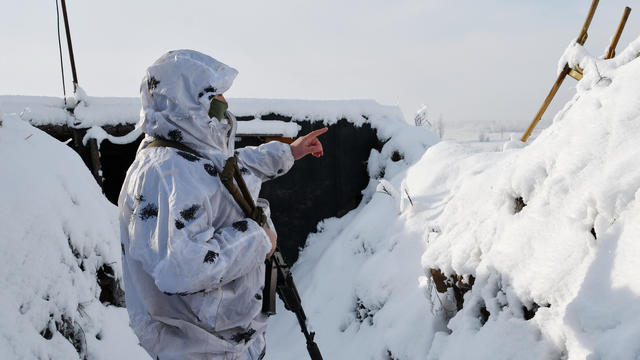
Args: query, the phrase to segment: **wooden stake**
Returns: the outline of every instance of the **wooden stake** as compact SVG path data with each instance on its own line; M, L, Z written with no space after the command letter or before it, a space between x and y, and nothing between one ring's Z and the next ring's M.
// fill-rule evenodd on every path
M565 65L562 71L559 75L553 86L545 99L542 105L536 114L532 122L520 140L525 143L529 137L542 117L542 116L550 104L553 98L559 89L566 76L569 74L570 70L569 66Z
M563 69L544 101L541 107L534 118L529 127L523 135L521 139L522 142L526 142L529 137L542 117L542 116L550 104L553 98L559 89L562 83L571 70L566 63ZM577 44L584 45L588 36L587 32L596 10L599 0L593 0L584 24L577 39Z
M619 25L606 55L604 59L610 59L614 57L616 48L629 16L632 8L626 7L625 8L621 21Z
M604 59L610 59L614 57L616 48L631 11L630 7L626 7L624 11L623 16L616 32L613 38L607 53ZM571 69L568 75L579 81L583 78L583 71L579 66L574 69Z
M63 17L64 21L68 47L70 61L71 63L73 81L74 89L74 93L76 92L78 84L78 79L76 71L74 55L72 44L68 16L67 17L66 0L61 0L61 2L63 13Z
M92 164L92 173L101 189L103 186L103 181L101 173L101 165L99 148L96 139L92 137L88 142Z

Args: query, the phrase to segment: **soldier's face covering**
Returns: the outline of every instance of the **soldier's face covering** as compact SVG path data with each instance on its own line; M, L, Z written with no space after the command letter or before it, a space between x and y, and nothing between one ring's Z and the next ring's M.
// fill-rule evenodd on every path
M228 104L227 103L216 98L215 98L211 100L210 108L208 113L210 118L223 119L224 115L228 108Z

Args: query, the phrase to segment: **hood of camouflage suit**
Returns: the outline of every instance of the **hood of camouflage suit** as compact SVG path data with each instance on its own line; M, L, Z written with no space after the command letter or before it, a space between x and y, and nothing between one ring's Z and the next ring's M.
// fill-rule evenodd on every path
M168 52L162 56L148 68L140 88L142 105L140 121L137 125L148 135L143 144L149 141L149 137L163 138L183 143L207 157L221 153L228 157L233 155L236 123L232 115L227 119L209 118L208 112L213 95L221 94L229 89L238 73L237 70L222 63L209 56L193 50L177 50Z

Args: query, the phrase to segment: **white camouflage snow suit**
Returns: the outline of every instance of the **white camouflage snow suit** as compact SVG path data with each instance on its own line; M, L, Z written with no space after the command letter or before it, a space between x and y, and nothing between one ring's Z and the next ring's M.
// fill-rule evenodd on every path
M166 53L149 68L141 86L142 109L140 124L146 135L128 172L119 197L121 235L126 303L132 327L142 345L155 360L222 359L255 360L264 356L266 317L261 312L265 257L271 249L271 243L265 231L255 222L245 216L218 177L227 158L234 155L235 119L227 112L226 119L208 118L209 103L214 94L224 93L231 85L238 71L202 54L188 49ZM277 142L236 150L239 168L253 197L257 198L262 182L288 172L294 162L289 145ZM145 147L154 137L167 139L184 144L199 153L202 157L170 147Z

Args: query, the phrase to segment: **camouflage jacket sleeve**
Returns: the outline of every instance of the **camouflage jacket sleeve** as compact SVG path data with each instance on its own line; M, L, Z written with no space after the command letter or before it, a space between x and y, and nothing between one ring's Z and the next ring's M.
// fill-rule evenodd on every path
M288 172L295 162L289 145L278 141L273 141L256 147L246 147L236 150L240 166L249 168L253 173L264 181L273 179Z

